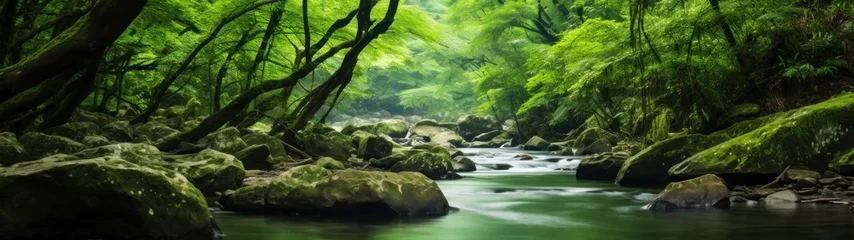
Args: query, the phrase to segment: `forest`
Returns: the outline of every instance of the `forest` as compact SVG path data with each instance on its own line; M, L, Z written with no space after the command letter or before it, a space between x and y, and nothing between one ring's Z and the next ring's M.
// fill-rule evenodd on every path
M702 228L702 239L850 238L854 197L854 95L854 4L849 0L156 0L4 0L0 9L0 235L14 239L435 239L421 232L440 232L436 239L490 239L684 239ZM760 219L775 219L752 232L742 232ZM806 234L808 226L822 226L821 233ZM837 224L809 221L817 215ZM791 228L793 219L807 222Z

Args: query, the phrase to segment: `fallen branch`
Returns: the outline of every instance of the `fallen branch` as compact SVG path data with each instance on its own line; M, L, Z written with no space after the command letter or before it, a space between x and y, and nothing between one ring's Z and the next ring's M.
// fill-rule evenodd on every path
M767 188L774 185L778 184L786 175L786 174L790 167L788 166L787 166L780 175L779 175L771 182L767 184L760 187L761 188Z
M312 157L306 153L291 145L281 140L278 140L278 141L291 151L293 151L297 153L306 158L312 159Z
M839 198L817 198L819 199L805 200L800 202L803 203L813 203L826 202L830 202L842 200Z

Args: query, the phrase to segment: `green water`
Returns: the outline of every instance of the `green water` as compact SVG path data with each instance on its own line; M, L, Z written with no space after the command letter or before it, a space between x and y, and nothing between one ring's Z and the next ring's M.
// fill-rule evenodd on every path
M224 212L214 213L228 240L259 239L327 240L375 240L406 239L410 240L459 239L486 240L509 239L744 239L851 239L854 235L854 213L849 213L847 207L819 205L736 206L725 210L702 210L660 213L654 213L641 208L657 190L651 189L644 190L620 188L608 183L578 182L570 173L525 173L503 174L492 173L480 174L474 173L464 180L439 182L451 205L460 210L443 217L424 219L401 219L381 221L365 219L333 219L298 217L266 217Z

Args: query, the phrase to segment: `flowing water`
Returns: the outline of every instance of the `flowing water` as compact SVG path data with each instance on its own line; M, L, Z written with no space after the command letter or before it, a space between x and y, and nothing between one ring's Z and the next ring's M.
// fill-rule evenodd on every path
M272 239L297 240L427 240L580 239L719 239L723 240L758 239L852 239L854 235L854 215L844 206L814 205L737 205L727 209L697 210L657 213L642 209L660 189L620 188L611 183L576 181L572 171L578 164L577 158L557 157L544 152L533 152L505 149L463 149L476 163L488 165L503 163L513 165L509 170L490 170L480 166L477 172L463 174L466 178L461 180L437 182L453 207L458 209L445 217L383 220L304 217L274 217L222 212L214 212L227 240ZM519 152L535 156L533 161L520 161L513 158Z

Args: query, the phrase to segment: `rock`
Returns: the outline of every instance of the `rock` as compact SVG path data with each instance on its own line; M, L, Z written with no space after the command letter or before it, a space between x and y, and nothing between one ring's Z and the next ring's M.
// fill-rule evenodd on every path
M520 154L515 156L514 157L514 158L525 161L529 160L533 160L534 159L533 156L525 154Z
M715 206L729 206L729 191L722 179L714 175L709 174L696 178L670 184L646 207L651 210L662 210L684 208L709 208Z
M413 155L406 160L395 163L389 170L393 172L419 172L432 179L439 179L449 171L453 170L452 161L448 155L429 152L422 152Z
M76 109L72 114L68 122L91 122L95 124L100 127L114 122L119 121L116 118L106 114L97 112L91 112L79 109Z
M172 118L164 119L160 118L154 119L156 118L152 118L152 121L155 121L163 124L173 129L180 130L186 129L185 128L184 123L185 123L184 119L181 117L174 117Z
M614 135L600 128L589 128L581 133L575 140L573 147L578 149L582 149L586 148L591 145L598 142L603 143L609 147L617 143L617 137Z
M350 153L352 146L348 137L338 132L327 132L326 134L310 133L303 133L301 138L304 149L308 153L314 156L327 156L339 161L347 161L351 155Z
M205 147L222 152L230 154L235 154L241 150L245 149L249 145L240 137L240 133L238 129L234 127L229 127L209 134L198 141L198 143Z
M24 148L18 141L15 134L10 132L4 132L0 134L0 165L5 166L9 166L21 162L26 161L30 159L27 152Z
M746 198L752 200L759 200L768 196L776 192L777 191L773 189L763 188L756 188L744 196Z
M463 141L462 137L456 134L456 132L450 129L441 126L434 121L430 120L425 120L415 124L411 129L413 136L420 136L430 140L428 142L443 145L456 146L460 146Z
M409 158L409 156L405 154L401 153L395 153L391 155L380 159L371 159L369 163L372 167L380 168L384 169L388 169L390 168L397 163L405 160Z
M477 136L481 134L490 132L495 131L502 130L502 126L494 118L487 116L483 116L470 115L466 116L463 116L459 122L458 126L459 128L459 133L465 141L474 141L473 139ZM493 138L489 138L484 141L490 141ZM501 134L499 133L494 135Z
M103 146L111 144L110 143L110 142L106 137L100 136L88 136L84 138L82 143L87 147L90 148Z
M244 169L250 170L271 170L273 166L279 163L271 157L271 153L270 148L262 144L258 144L247 147L233 155L243 163Z
M182 114L181 115L182 118L186 120L194 119L200 115L201 106L201 102L194 97L189 100L188 100L186 105L184 106L184 110Z
M452 164L454 173L455 172L472 172L477 170L476 164L470 159L464 156L458 156L453 158Z
M600 139L589 145L579 150L578 155L580 155L584 156L604 153L613 151L612 150L611 146L608 141L609 140L601 139Z
M401 120L394 119L392 120L384 120L376 124L372 132L376 134L385 134L395 138L405 138L409 131L409 123L405 121Z
M627 156L610 154L602 154L582 159L577 169L576 175L576 179L583 180L613 181L624 164L626 160Z
M573 156L575 155L574 151L575 152L573 148L569 147L565 147L567 148L564 148L558 152L557 153L556 151L557 155L566 156Z
M376 135L365 131L359 130L358 130L350 134L350 141L354 147L358 148L362 140L371 137L379 137Z
M185 111L185 107L183 106L173 106L163 109L157 109L153 115L151 116L153 117L157 117L165 119L168 119L178 117L182 117Z
M164 138L171 135L179 133L180 132L159 122L151 121L144 124L137 126L133 129L134 137L134 142L153 142Z
M465 155L461 150L454 148L447 148L445 149L449 155L452 159L461 156L465 156Z
M777 192L773 194L769 195L765 198L765 202L768 203L778 203L791 202L795 202L799 201L799 198L795 192L790 190L786 190L778 192Z
M488 142L494 139L503 133L505 133L499 130L494 130L487 132L483 133L476 136L471 139L472 142L477 142L479 141L484 142ZM507 138L503 138L505 139L509 139L509 137Z
M229 210L248 211L280 212L304 215L309 214L356 216L396 216L441 215L447 214L449 210L448 202L435 182L418 173L397 173L344 170L332 172L315 165L307 165L290 169L267 184L241 188L226 197L224 206Z
M275 137L260 133L251 133L241 137L247 145L257 145L261 144L267 146L270 152L270 155L275 159L280 159L276 162L290 161L290 157L288 156L285 148L281 141Z
M551 143L547 149L549 151L561 151L565 146L564 144L556 143Z
M0 168L0 189L9 194L0 194L0 210L3 214L0 221L4 238L14 239L25 238L49 239L213 239L213 231L208 207L200 191L193 187L184 176L171 172L161 172L116 158L99 158L84 160L65 161L57 158L48 158L41 160L23 163L6 168Z
M744 104L738 105L730 109L727 114L724 118L726 123L735 123L761 115L760 107L759 105L751 103Z
M818 179L821 178L821 174L817 172L808 170L791 169L786 172L785 177L786 182L793 184L798 188L809 188L814 187L818 183Z
M838 183L842 183L847 184L846 180L844 178L840 177L835 177L833 178L822 178L818 180L818 184L819 183L822 185L834 185Z
M356 132L358 131L362 131L368 133L369 133L374 130L374 125L362 125L358 126L350 124L348 124L342 129L341 133L347 135L351 135Z
M368 137L363 139L362 139L359 145L358 152L357 156L361 158L368 159L374 158L379 159L389 156L392 152L393 147L393 143L388 141L381 137Z
M439 180L456 180L463 179L463 177L457 173L453 171L450 171L438 179Z
M501 163L496 163L498 164L478 164L480 165L490 169L497 170L508 170L513 167L511 166L513 165Z
M43 131L45 134L65 137L75 141L80 142L87 136L97 136L102 135L100 127L94 123L90 122L71 122L65 124L50 128Z
M757 185L768 180L757 176L772 176L789 166L801 166L810 169L824 169L829 166L834 170L844 168L845 163L834 157L846 153L848 149L854 148L854 134L849 133L854 127L854 122L850 121L854 116L854 94L846 93L820 103L767 117L767 123L754 130L698 153L670 169L669 174L676 179L681 179L710 173L723 174L732 179L754 180Z
M692 134L669 139L656 143L630 158L626 161L617 176L615 181L622 186L663 186L671 182L668 174L668 170L675 165L683 161L696 153L725 141L726 137L716 136L710 136L698 134Z
M211 149L206 149L197 154L163 156L168 163L165 167L172 169L181 173L185 176L206 196L215 196L217 192L224 192L230 189L236 189L240 187L246 174L243 164L237 159L234 156Z
M132 163L156 169L168 164L161 159L161 152L156 147L147 144L127 143L121 143L109 145L86 149L75 153L72 156L82 159L86 159L104 157L116 157Z
M315 165L320 166L326 169L331 170L341 170L345 169L345 168L344 164L334 159L327 157L322 157L316 161Z
M101 129L101 133L106 137L111 140L119 142L129 142L133 140L134 134L133 129L128 121L118 121L103 126Z
M37 159L56 154L64 153L68 154L77 152L86 148L85 145L64 137L44 134L35 132L31 132L22 136L19 141L29 155L31 159Z
M525 143L523 147L524 150L547 150L550 145L551 144L547 141L537 136L534 136Z
M469 148L496 148L497 146L490 142L486 142L476 141L471 143L470 142Z

